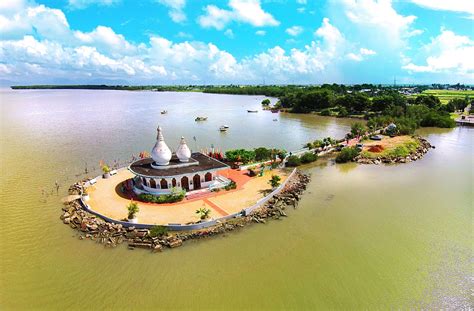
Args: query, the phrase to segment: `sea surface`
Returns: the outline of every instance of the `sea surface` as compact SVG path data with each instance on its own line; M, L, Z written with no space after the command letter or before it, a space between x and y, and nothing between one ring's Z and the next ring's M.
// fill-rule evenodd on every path
M315 310L440 308L451 309L473 307L473 190L474 128L424 129L418 132L436 146L422 160L404 165L378 166L348 164L336 165L330 161L320 161L301 168L312 175L312 180L297 209L288 211L289 217L203 240L187 242L184 247L155 254L142 250L129 250L124 246L109 250L91 241L79 241L77 233L60 222L61 198L66 195L68 186L80 178L98 175L98 161L126 163L133 154L150 150L155 141L157 125L161 125L168 145L175 150L182 135L194 151L209 148L225 149L262 146L297 150L309 141L329 136L342 138L354 120L292 114L276 114L261 110L260 103L264 97L187 93L69 90L5 90L0 90L0 222L0 310L31 310L159 309L268 310L280 309ZM196 116L208 116L208 122L194 122ZM222 124L230 127L227 133L217 131ZM259 109L259 113L248 113L246 109Z

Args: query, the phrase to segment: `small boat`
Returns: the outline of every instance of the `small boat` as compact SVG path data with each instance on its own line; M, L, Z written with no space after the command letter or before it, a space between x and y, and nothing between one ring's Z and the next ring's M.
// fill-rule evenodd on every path
M278 121L278 119L273 119L273 121Z
M274 113L278 113L279 111L279 109L271 109L271 112Z
M247 110L248 113L256 113L259 111L257 110Z
M167 110L163 110L162 109L161 114L166 114L169 112Z
M222 126L220 126L219 130L222 132L226 132L228 129L228 127Z
M375 135L370 137L371 140L375 140L379 141L382 140L383 136L379 135Z
M199 116L195 118L195 121L205 121L209 118L207 117L203 117Z
M227 125L222 125L221 127L228 129L230 127Z

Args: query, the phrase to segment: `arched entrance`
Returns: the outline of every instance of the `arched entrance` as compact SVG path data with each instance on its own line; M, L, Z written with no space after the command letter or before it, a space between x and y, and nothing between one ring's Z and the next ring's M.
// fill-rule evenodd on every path
M172 181L172 187L176 187L176 183L177 183L175 178L173 178Z
M185 191L189 191L189 181L187 177L185 176L181 178L181 188L187 190Z
M150 181L150 188L157 188L156 185L156 184L155 180L151 178Z
M193 189L196 190L201 188L201 179L199 175L197 173L195 176L194 174L193 181Z
M212 180L212 173L209 172L205 174L205 182L213 181Z
M160 185L161 189L168 189L168 182L163 178L162 180L161 178Z

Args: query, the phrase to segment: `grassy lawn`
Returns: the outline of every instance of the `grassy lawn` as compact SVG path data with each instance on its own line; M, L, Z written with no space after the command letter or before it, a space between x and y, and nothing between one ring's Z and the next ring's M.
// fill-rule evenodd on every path
M380 141L366 140L362 142L364 146L360 156L367 158L388 157L405 157L416 150L420 145L418 141L412 137L407 135L402 136L397 136L393 138L386 136ZM381 145L384 151L378 152L373 152L369 151L370 146Z
M474 97L474 91L466 91L446 90L426 90L421 94L429 95L433 95L439 98L442 104L447 104L451 99L458 98L465 98L466 96L473 97Z

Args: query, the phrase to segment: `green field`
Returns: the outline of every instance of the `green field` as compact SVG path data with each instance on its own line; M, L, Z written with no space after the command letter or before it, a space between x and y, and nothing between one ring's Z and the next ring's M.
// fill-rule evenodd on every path
M467 91L447 90L426 90L421 93L423 94L436 96L440 99L441 103L445 104L449 102L449 100L456 98L464 98L467 96L471 98L474 98L474 91Z

